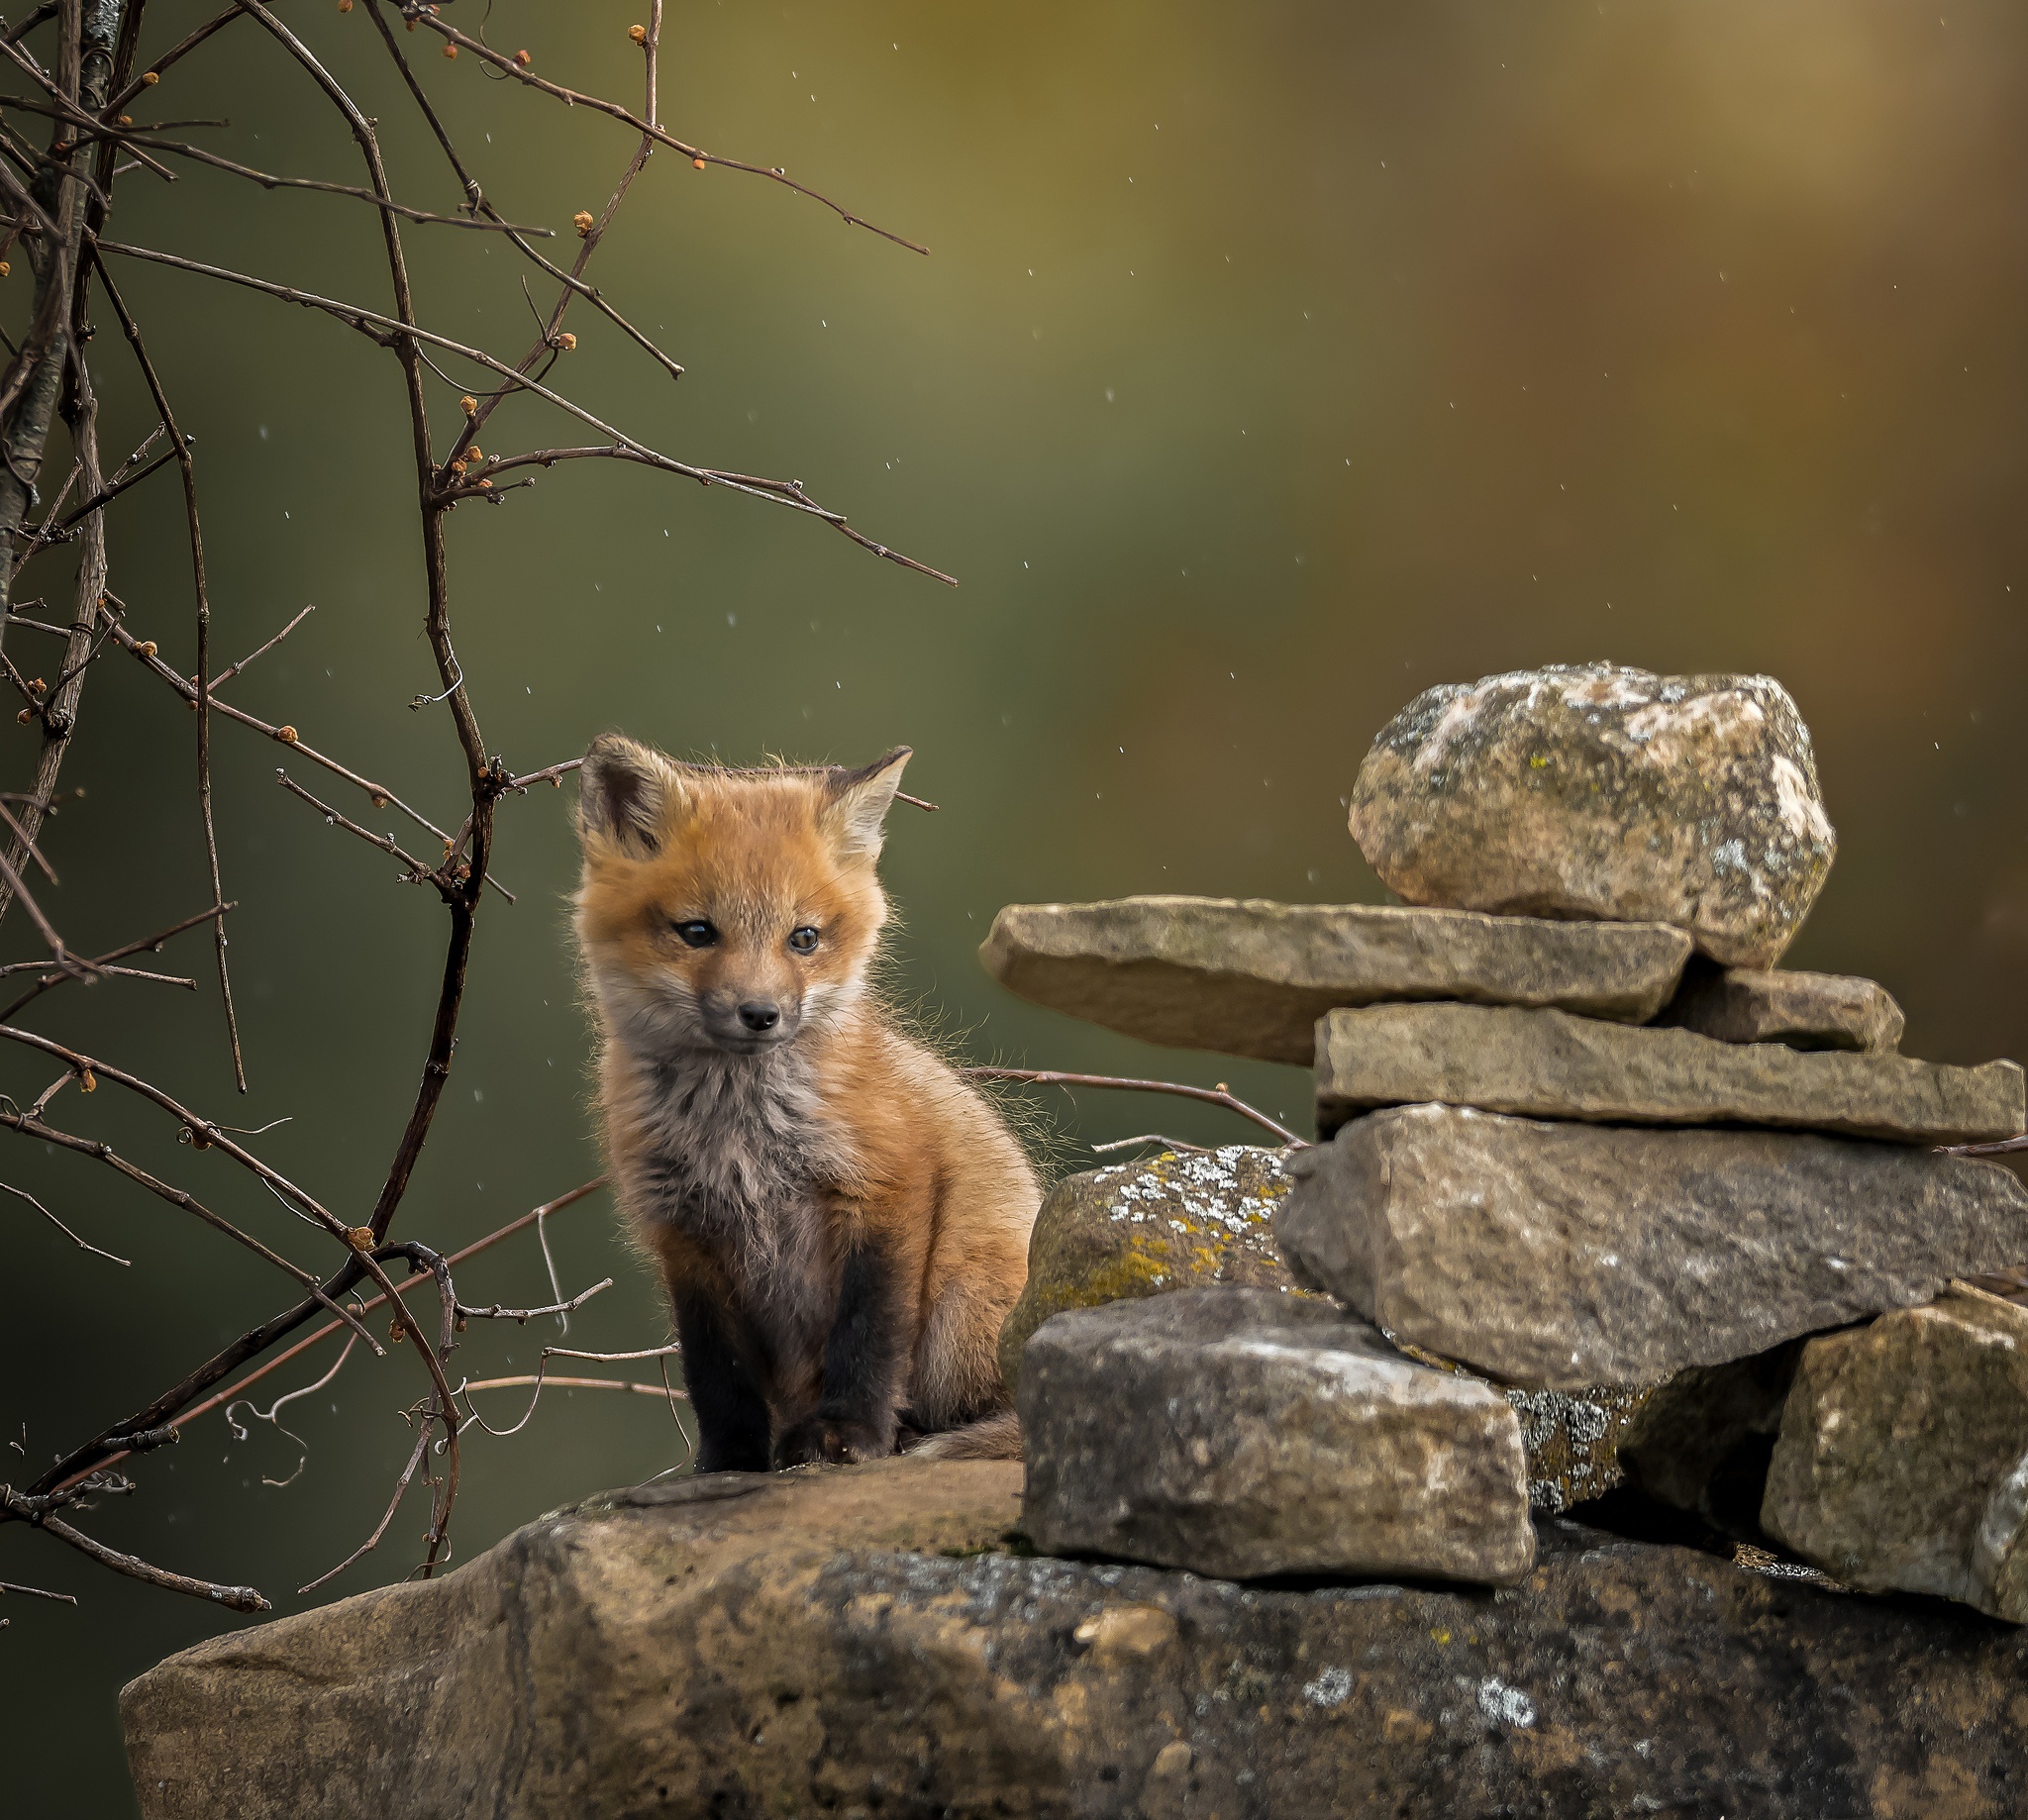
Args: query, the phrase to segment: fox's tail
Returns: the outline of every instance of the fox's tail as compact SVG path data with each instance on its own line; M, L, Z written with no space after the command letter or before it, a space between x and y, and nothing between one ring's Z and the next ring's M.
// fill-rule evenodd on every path
M1024 1452L1018 1415L1010 1408L962 1427L930 1435L907 1450L911 1458L935 1460L1021 1460Z

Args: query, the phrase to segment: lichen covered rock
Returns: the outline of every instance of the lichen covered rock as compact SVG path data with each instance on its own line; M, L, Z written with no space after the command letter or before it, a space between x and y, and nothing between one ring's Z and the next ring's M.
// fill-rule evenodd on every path
M1515 672L1425 690L1380 732L1362 767L1351 799L1351 832L1383 880L1407 902L1529 915L1664 922L1688 930L1702 952L1729 965L1771 967L1806 917L1835 857L1835 835L1824 809L1808 731L1787 691L1770 677L1741 675L1667 677L1603 662Z
M1287 1152L1236 1144L1207 1152L1165 1152L1151 1159L1074 1174L1058 1183L1046 1200L1031 1235L1028 1283L1002 1330L998 1357L1009 1390L1018 1390L1022 1348L1041 1323L1057 1313L1179 1289L1223 1285L1297 1292L1272 1237L1271 1214L1288 1190Z

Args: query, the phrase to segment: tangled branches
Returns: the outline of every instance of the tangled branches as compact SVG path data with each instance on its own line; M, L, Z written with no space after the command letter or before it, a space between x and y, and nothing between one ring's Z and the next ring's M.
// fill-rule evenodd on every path
M908 249L924 251L769 167L711 153L662 125L658 85L662 0L629 34L643 57L639 108L561 86L452 21L456 0L358 0L386 54L382 89L355 98L298 29L262 0L234 0L144 57L164 0L50 0L1 33L0 257L25 256L34 274L31 307L0 374L0 678L38 742L27 787L0 794L0 918L18 904L48 956L11 966L25 988L0 1013L0 1046L54 1074L29 1103L0 1095L0 1127L99 1164L232 1242L289 1280L293 1301L56 1458L28 1484L0 1486L0 1521L27 1524L116 1572L247 1612L267 1608L256 1589L196 1579L105 1546L73 1522L97 1500L137 1488L121 1467L176 1442L188 1422L217 1409L241 1432L254 1419L283 1432L282 1410L335 1377L358 1348L386 1355L363 1317L384 1307L425 1379L407 1412L416 1436L380 1524L324 1581L378 1544L418 1478L431 1499L420 1573L446 1558L465 1435L479 1421L475 1394L557 1382L660 1394L683 1427L665 1347L610 1356L547 1347L533 1376L466 1381L452 1367L458 1335L470 1321L564 1317L607 1284L566 1296L551 1268L554 1301L542 1307L475 1306L460 1299L453 1271L465 1259L593 1193L589 1182L450 1257L393 1230L450 1079L474 932L490 887L499 804L570 769L568 758L518 777L489 750L454 642L446 519L462 504L502 506L533 469L596 460L627 462L759 499L824 525L881 557L947 582L941 572L864 536L800 485L680 460L577 403L554 376L576 340L570 312L589 313L672 381L683 369L590 281L588 267L655 152L760 176ZM196 456L118 273L138 262L171 270L192 286L228 285L307 310L373 343L399 369L410 435L426 604L421 623L441 689L414 704L444 708L455 741L463 818L446 829L353 764L229 701L222 691L304 623L308 607L237 662L215 666ZM230 914L213 808L214 729L223 726L288 749L276 781L327 822L396 860L399 880L433 892L448 923L434 1018L414 1096L370 1208L345 1213L268 1163L243 1133L126 1067L21 1021L73 999L65 988L109 979L197 991L196 978L123 964L187 933L207 929L236 1088L248 1088L226 934ZM133 661L193 712L193 772L210 904L91 959L67 946L38 891L56 879L49 833L93 666L115 653ZM135 170L167 179L177 163L206 167L275 192L332 194L371 210L378 227L387 307L318 293L109 234L117 186ZM557 103L607 117L632 147L602 211L574 218L575 253L566 266L541 251L559 234L497 210L431 100L403 41L417 32ZM137 120L129 110L160 98L179 65L228 32L264 35L279 70L348 131L359 182L274 173L172 135L167 129L217 123ZM403 236L458 228L505 243L555 297L525 349L510 357L434 331L423 322ZM212 1151L259 1183L324 1249L315 1269L55 1112L71 1086L84 1096L104 1087L152 1109L191 1148ZM178 472L195 612L194 660L186 673L168 662L146 599L114 592L105 518L128 493L172 464ZM101 462L89 313L94 295L110 310L158 424L109 475ZM460 198L450 210L395 196L376 121L410 107L426 125ZM344 1331L344 1349L320 1377L261 1408L248 1393L260 1378ZM75 555L68 606L18 598L23 568L57 548ZM574 421L574 445L502 449L498 440L531 403ZM548 1376L550 1359L657 1359L661 1382ZM71 469L47 506L37 492L60 417ZM408 846L345 812L354 796L412 825ZM9 1189L103 1264L125 1263L74 1232L26 1190ZM295 774L307 765L348 796L327 802ZM409 1305L426 1283L436 1298L434 1322Z

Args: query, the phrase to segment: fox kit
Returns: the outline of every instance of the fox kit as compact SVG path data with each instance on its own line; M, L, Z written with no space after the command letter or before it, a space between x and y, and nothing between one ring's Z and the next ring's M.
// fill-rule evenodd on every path
M927 1452L1015 1455L1019 1440L995 1361L999 1328L1023 1286L1040 1186L1023 1149L992 1108L938 1057L891 1025L866 980L888 906L875 873L886 814L910 752L902 748L866 767L737 770L680 763L621 736L607 735L585 757L578 820L584 862L574 921L600 1034L599 1094L606 1147L621 1202L666 1280L700 1437L702 1472L885 1458L902 1440L954 1430Z

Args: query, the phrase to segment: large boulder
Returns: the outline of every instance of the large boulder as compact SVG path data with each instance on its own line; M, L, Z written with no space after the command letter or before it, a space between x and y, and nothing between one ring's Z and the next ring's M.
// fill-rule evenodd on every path
M1729 965L1771 967L1804 921L1835 857L1835 834L1825 814L1808 731L1786 690L1767 676L1705 675L1673 678L1599 662L1514 672L1426 690L1380 731L1359 773L1351 800L1351 832L1383 880L1406 901L1514 914L1670 923L1688 930L1702 952Z
M1004 1539L1018 1521L1020 1468L1008 1463L900 1463L709 1478L615 1495L535 1522L459 1569L220 1637L170 1659L130 1684L121 1699L130 1761L144 1820L387 1820L388 1815L549 1820L835 1813L916 1820L996 1814L1034 1820L1395 1814L1611 1820L1630 1814L1944 1816L2005 1820L2028 1778L2028 1637L1952 1607L1887 1605L1747 1571L1725 1560L1545 1521L1535 1570L1501 1595L1401 1583L1266 1590L1152 1568L1026 1558Z
M1387 1000L1448 999L1486 1004L1548 1005L1637 1024L1655 1015L1674 989L1691 947L1687 935L1665 925L1586 924L1396 906L1312 905L1177 896L1144 896L1099 903L1015 905L1001 909L980 952L985 966L1002 984L1026 999L1150 1042L1308 1065L1314 1055L1314 1022L1329 1008Z
M1890 1055L1799 1051L1778 1043L1733 1044L1679 1029L1635 1028L1554 1011L1426 1003L1333 1010L1318 1026L1316 1079L1317 1129L1326 1136L1359 1112L1382 1105L1439 1102L1530 1117L1657 1125L1746 1124L1821 1131L1929 1146L1984 1142L2018 1136L2028 1121L2028 1076L2010 1060L1962 1068Z
M1770 1468L1761 1517L1767 1531L1840 1580L1858 1588L1928 1593L1958 1599L2017 1624L2028 1617L2028 1310L1975 1289L1960 1288L1928 1306L1886 1315L1867 1327L1814 1340L1803 1349Z
M1514 1383L1577 1390L1589 1385L1651 1386L1690 1365L1720 1365L1802 1336L1933 1299L1952 1278L2028 1258L2028 1189L2001 1165L1895 1146L1795 1134L1734 1130L1663 1130L1523 1120L1440 1104L1373 1112L1290 1162L1296 1184L1275 1215L1275 1236L1298 1280L1329 1292L1394 1337Z
M1286 1163L1293 1152L1236 1145L1205 1152L1166 1152L1144 1160L1073 1174L1057 1183L1046 1199L1031 1233L1028 1281L1000 1333L999 1358L1004 1382L1018 1392L1024 1346L1042 1323L1058 1313L1193 1287L1234 1286L1301 1294L1278 1254L1270 1218L1289 1187Z
M1027 1343L1019 1401L1028 1467L1022 1527L1047 1554L1101 1554L1238 1579L1306 1571L1512 1584L1535 1559L1520 1427L1513 1409L1489 1384L1405 1360L1369 1325L1319 1302L1292 1302L1268 1290L1199 1290L1056 1316Z

